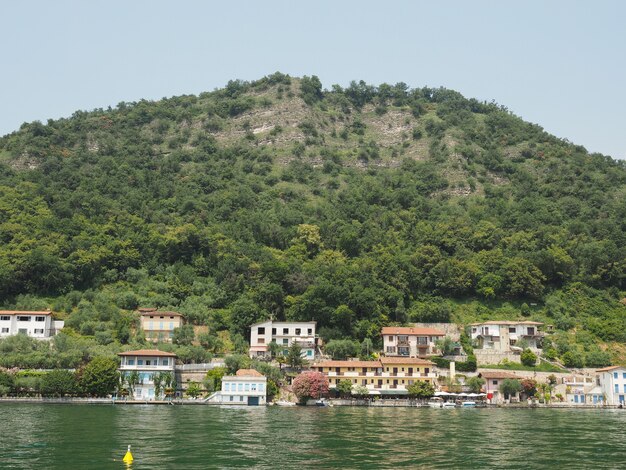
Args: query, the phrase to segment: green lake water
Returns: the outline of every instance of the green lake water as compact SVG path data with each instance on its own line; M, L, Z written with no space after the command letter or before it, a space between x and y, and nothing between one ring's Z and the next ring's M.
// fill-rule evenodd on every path
M524 409L421 409L411 408L287 407L137 406L24 404L1 403L0 408L0 469L126 469L121 460L129 443L135 458L132 469L282 468L494 468L553 469L626 468L626 410Z

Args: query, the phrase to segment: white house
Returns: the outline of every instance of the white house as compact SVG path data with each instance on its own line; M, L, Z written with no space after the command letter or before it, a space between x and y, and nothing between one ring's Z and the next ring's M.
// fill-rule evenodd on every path
M252 369L241 369L237 371L235 376L226 376L222 377L222 388L220 393L215 396L213 401L225 404L244 405L265 405L267 392L267 378L257 371Z
M119 371L121 375L125 377L127 381L133 376L132 372L136 372L137 383L128 386L133 389L133 395L131 398L138 400L153 400L162 398L167 376L173 383L175 375L175 368L176 354L157 350L136 350L118 353L121 359ZM156 396L154 379L156 374L160 374L162 387L160 396Z
M626 366L611 366L596 371L599 375L599 383L602 390L602 393L605 398L605 404L614 406L622 404L622 406L626 406Z
M488 321L490 322L476 323L471 324L471 338L477 345L476 349L492 350L500 352L513 352L516 348L520 349L519 344L534 350L542 348L543 333L538 330L543 323L531 321Z
M289 347L295 342L302 348L302 355L305 359L312 360L315 358L315 353L317 345L316 332L316 322L279 322L270 320L264 322L256 323L251 326L250 357L265 357L270 355L268 344L274 341L280 346L283 355L287 355Z
M440 353L434 343L445 336L444 332L432 328L414 327L383 327L381 332L383 337L384 351L386 356L426 357L430 355L434 355Z
M2 310L0 313L0 338L20 334L24 334L37 339L48 339L56 335L60 329L64 327L64 322L53 320L51 311L32 311Z
M600 405L604 402L601 389L597 384L595 378L587 375L574 375L563 378L563 384L565 387L565 398L566 402L572 405Z
M502 403L508 398L509 398L513 401L520 399L517 393L514 397L505 397L500 390L500 387L504 381L508 379L517 380L524 378L505 371L495 370L489 371L483 371L479 374L485 381L483 389L487 396L487 400L491 403L495 404Z

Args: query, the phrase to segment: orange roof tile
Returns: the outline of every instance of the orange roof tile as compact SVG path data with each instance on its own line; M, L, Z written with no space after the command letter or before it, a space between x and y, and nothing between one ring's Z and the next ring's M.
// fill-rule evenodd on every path
M521 379L522 377L516 375L509 372L503 371L493 370L495 371L484 371L480 372L481 376L486 379Z
M263 374L253 369L240 369L236 371L236 376L246 376L263 377Z
M619 366L611 366L596 370L596 372L605 372L610 371L621 368L626 368L625 366L621 366L617 365Z
M428 336L445 336L445 332L431 328L404 327L383 327L381 333L383 335L405 335Z
M380 361L383 365L388 364L396 364L429 365L436 365L433 362L425 359L413 357L381 357Z
M342 361L338 360L332 360L313 364L311 367L366 367L371 367L378 368L382 367L381 361L352 361L346 360Z

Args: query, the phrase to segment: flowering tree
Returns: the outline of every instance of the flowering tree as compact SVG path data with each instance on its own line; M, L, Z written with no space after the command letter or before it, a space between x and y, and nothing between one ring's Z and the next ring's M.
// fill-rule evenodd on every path
M534 396L537 390L537 381L533 379L527 378L522 380L521 379L520 385L521 383L522 392L526 394L526 396L530 397Z
M327 378L321 372L303 372L294 379L292 386L293 391L301 403L303 403L312 398L319 398L328 394L329 388L329 384Z

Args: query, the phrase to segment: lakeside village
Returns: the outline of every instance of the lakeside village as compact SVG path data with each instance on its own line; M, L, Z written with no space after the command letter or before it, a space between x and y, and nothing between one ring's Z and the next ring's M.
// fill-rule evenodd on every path
M145 308L138 310L139 324L148 342L155 343L151 348L119 352L119 363L113 366L114 377L104 371L82 371L81 379L93 374L99 385L87 395L105 397L102 401L128 404L143 403L255 405L278 404L405 406L453 407L458 406L528 406L623 407L626 396L626 366L615 366L598 369L567 369L542 357L542 346L545 336L550 334L550 327L535 321L491 321L472 324L463 330L456 324L426 323L381 328L383 351L366 351L369 360L352 359L332 360L316 332L316 322L287 322L270 320L251 325L249 357L235 356L214 359L208 364L178 364L176 354L157 347L172 341L176 329L184 325L184 317L178 313ZM15 386L16 370L0 369L0 394L3 400L45 400L47 396L79 401L76 385L78 372L72 370L30 371L47 384L39 389ZM63 321L54 320L51 311L0 311L0 338L21 334L44 341L53 338L63 327Z

